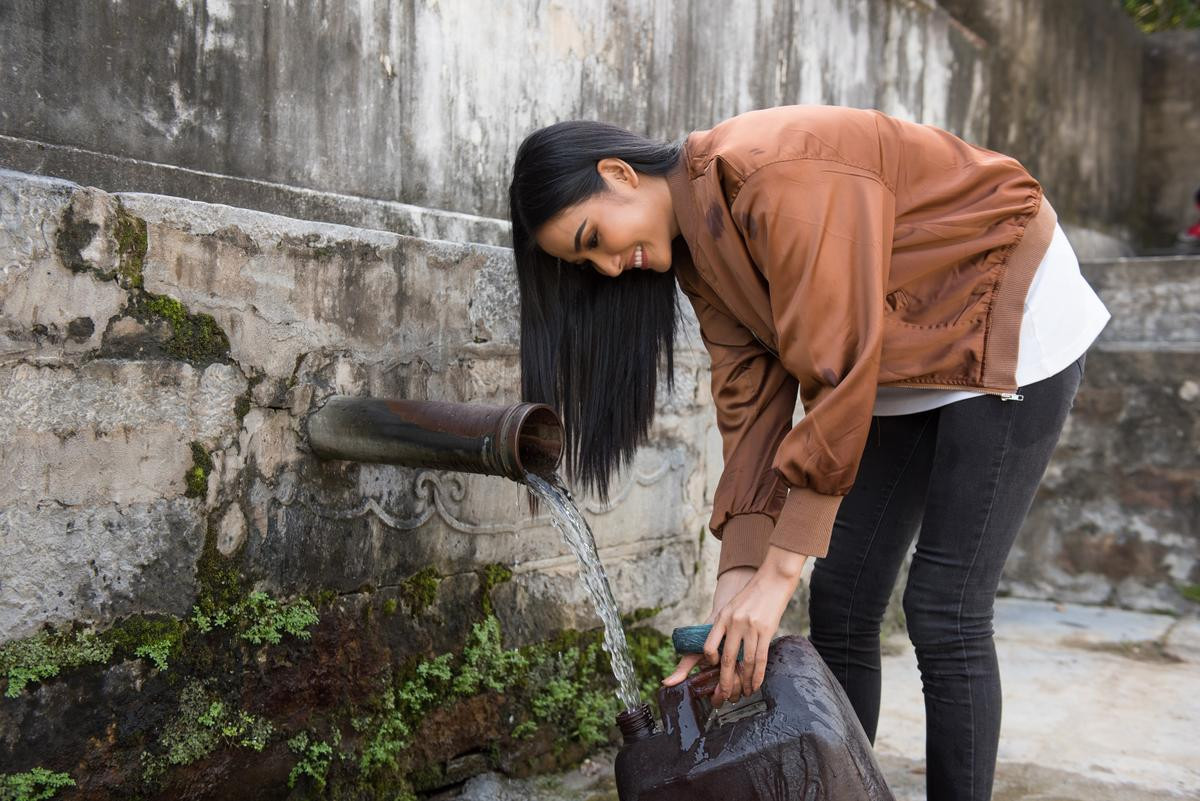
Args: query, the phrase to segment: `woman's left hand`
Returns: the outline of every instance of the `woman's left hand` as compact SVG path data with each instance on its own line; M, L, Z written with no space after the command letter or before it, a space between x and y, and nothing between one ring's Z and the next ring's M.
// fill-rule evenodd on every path
M740 677L740 695L748 695L758 690L764 680L769 645L778 628L783 613L799 582L806 556L772 545L765 560L745 587L719 611L704 645L704 651L707 663L721 665L719 684L712 697L713 707L722 705L733 694L735 680ZM736 661L740 646L743 650L744 658L740 665ZM723 637L725 642L719 655L717 649Z

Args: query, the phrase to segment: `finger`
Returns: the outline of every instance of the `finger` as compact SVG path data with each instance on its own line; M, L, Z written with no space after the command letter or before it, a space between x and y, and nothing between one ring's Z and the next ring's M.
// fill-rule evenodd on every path
M733 690L730 696L729 700L731 703L736 702L742 698L746 694L745 685L740 675L735 674L733 685Z
M732 696L733 686L737 671L737 655L742 639L741 627L734 624L727 633L720 657L720 685L726 697Z
M720 664L720 657L718 651L718 647L726 633L727 615L721 614L713 624L709 634L704 643L703 650L706 663L712 665Z
M756 667L756 655L759 638L756 632L750 630L743 641L743 653L744 657L739 666L739 676L743 694L748 695L753 692L753 678Z
M702 654L688 654L681 658L675 670L668 676L661 681L664 686L673 686L686 678L690 671L702 658Z
M751 692L757 691L761 685L765 678L765 673L769 651L770 637L762 637L758 642L756 650L756 667L753 675Z

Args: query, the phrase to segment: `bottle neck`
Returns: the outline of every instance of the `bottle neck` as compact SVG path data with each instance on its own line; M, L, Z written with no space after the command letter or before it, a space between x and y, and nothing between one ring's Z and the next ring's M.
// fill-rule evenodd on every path
M624 743L628 744L652 736L655 732L654 720L648 704L642 704L636 707L624 710L617 717L617 724L624 738Z

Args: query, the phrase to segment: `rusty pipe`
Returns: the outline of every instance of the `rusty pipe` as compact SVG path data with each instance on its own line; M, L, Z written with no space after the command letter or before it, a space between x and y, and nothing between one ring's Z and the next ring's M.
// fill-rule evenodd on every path
M562 422L550 406L534 403L518 403L506 406L343 396L332 396L305 420L306 437L313 451L321 458L433 468L502 476L522 482L526 472L544 475L553 472L562 458L564 436Z

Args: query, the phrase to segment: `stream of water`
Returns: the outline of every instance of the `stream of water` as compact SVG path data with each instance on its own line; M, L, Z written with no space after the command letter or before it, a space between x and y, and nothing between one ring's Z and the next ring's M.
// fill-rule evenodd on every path
M609 655L613 672L618 682L618 697L627 710L640 705L640 696L621 621L608 579L598 555L592 531L572 500L571 495L556 472L547 479L527 472L525 482L550 509L553 522L579 560L582 576L604 626L604 649Z

